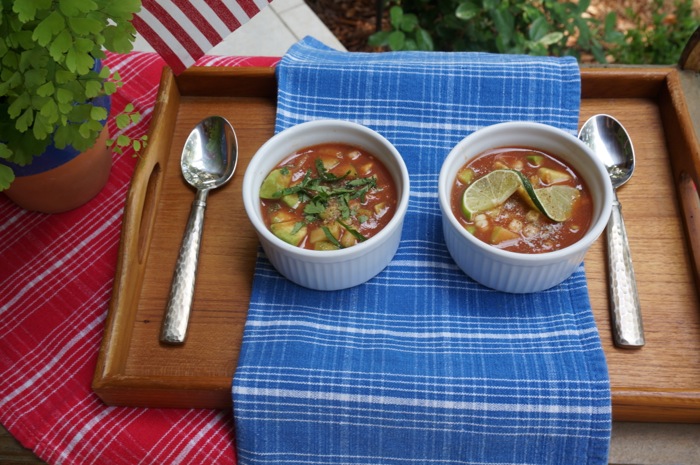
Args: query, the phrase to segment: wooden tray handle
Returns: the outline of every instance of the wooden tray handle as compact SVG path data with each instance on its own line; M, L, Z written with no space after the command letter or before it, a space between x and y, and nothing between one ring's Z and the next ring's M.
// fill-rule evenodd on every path
M700 27L698 27L689 39L681 55L679 62L680 68L686 70L700 72Z
M149 144L141 157L135 172L130 194L126 228L127 237L131 244L131 253L135 253L139 268L145 263L156 215L157 203L160 193L164 171L167 165L167 157L175 128L176 113L167 109L179 106L180 93L170 68L165 67L161 76L160 88L153 114L148 137Z
M700 283L700 195L698 192L697 185L693 179L686 171L681 171L679 179L679 185L680 197L691 250L691 256L696 275L696 281Z

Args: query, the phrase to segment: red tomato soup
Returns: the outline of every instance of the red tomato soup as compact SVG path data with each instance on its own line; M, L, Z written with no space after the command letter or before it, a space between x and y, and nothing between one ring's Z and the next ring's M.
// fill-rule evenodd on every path
M377 234L393 218L397 205L397 192L393 179L387 169L375 156L360 148L341 143L326 143L305 148L292 154L275 167L264 180L260 190L261 208L265 224L277 237L293 245L312 250L335 250L352 246Z
M451 207L455 216L465 229L482 241L496 247L514 252L535 254L559 250L575 243L587 232L592 219L592 199L584 180L569 166L553 155L537 150L516 147L495 149L485 152L462 167L458 172L451 191ZM523 174L525 179L519 188L502 203L483 211L465 212L463 208L463 199L469 186L495 170L514 170ZM547 208L537 207L525 187L528 180L536 197L541 189L554 185L569 186L576 189L562 189L573 194L569 198L569 215L565 220L555 221L546 215Z

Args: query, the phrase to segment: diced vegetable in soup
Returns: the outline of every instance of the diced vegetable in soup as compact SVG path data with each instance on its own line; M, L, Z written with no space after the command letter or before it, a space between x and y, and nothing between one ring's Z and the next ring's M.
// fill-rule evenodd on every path
M466 230L482 241L502 249L522 253L543 253L562 249L578 241L588 231L592 216L592 199L584 180L569 166L553 155L528 148L500 148L485 152L462 167L456 174L451 194L451 207L454 214Z
M384 165L373 155L360 148L345 144L329 143L307 147L292 154L271 171L261 185L260 192L262 214L267 227L279 238L293 245L312 250L335 250L352 246L377 234L393 217L397 204L397 194L394 181Z

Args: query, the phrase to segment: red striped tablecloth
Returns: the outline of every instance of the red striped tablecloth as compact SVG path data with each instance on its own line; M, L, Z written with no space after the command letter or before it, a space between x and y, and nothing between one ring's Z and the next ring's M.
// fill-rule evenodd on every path
M99 195L85 206L67 213L52 215L27 212L18 208L0 194L0 421L24 446L32 449L38 457L50 463L100 464L235 463L234 441L231 411L179 410L107 407L90 389L112 288L125 200L137 158L128 153L115 156L109 183ZM156 54L133 53L128 55L112 55L104 63L120 73L126 85L113 98L112 113L121 110L128 101L132 101L144 117L140 123L126 130L134 138L146 132L150 121L164 60ZM195 64L226 66L273 66L278 58L204 57ZM109 123L112 134L117 130L111 118Z
M226 37L265 8L271 0L142 0L141 10L134 17L133 24L136 29L163 58L176 74L182 72L219 43Z

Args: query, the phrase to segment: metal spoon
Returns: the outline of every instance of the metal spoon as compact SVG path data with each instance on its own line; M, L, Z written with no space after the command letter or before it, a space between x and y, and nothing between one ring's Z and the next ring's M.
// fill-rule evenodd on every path
M614 345L622 348L641 348L645 343L640 305L627 235L616 190L631 178L635 165L634 149L630 137L622 125L612 116L600 114L592 117L583 125L579 133L579 139L592 149L606 167L609 173L615 193L614 195L612 213L606 231L608 254L609 282Z
M192 130L185 143L181 158L181 170L186 181L197 190L185 231L175 269L165 316L162 326L160 338L161 342L173 344L182 344L185 340L194 293L199 251L203 228L207 197L210 190L221 186L230 180L236 168L238 151L236 135L230 123L222 117L212 116L203 120Z

